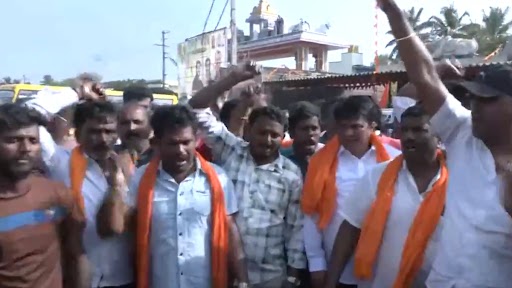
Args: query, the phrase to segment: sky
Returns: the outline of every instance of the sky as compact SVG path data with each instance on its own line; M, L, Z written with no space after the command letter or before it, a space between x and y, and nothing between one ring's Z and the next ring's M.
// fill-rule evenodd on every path
M0 77L25 78L34 83L39 82L46 73L57 79L73 77L82 72L95 72L103 76L103 80L138 79L161 79L161 48L153 45L160 42L161 30L169 30L168 41L170 56L176 56L177 44L187 38L201 33L211 4L211 0L102 0L75 1L63 0L26 0L22 1L2 1L0 21L1 32L0 53ZM301 18L309 22L313 28L330 21L331 27L330 35L345 44L359 45L366 65L371 62L374 53L375 29L375 0L268 0L284 19L287 27L299 22ZM475 22L480 22L482 10L492 6L505 8L512 0L469 1L465 0L397 0L398 4L405 9L413 7L424 7L424 20L440 11L441 7L452 4L461 11L467 11ZM238 0L236 4L236 18L238 26L248 32L248 25L245 21L254 6L258 4L258 0ZM379 54L386 54L385 44L392 39L384 33L390 29L383 12L378 14ZM206 30L213 30L220 16L226 0L216 0ZM177 70L168 63L168 79L177 79ZM229 4L219 27L229 26ZM329 61L339 61L341 52L329 55ZM291 65L288 61L273 61L274 66Z

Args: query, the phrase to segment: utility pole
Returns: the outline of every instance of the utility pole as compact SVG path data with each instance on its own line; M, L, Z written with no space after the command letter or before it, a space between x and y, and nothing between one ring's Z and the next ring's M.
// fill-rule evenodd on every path
M231 29L231 65L237 65L238 56L237 51L237 35L236 14L236 0L231 0Z
M153 44L162 48L162 87L165 88L166 78L166 68L167 50L168 46L166 44L167 37L166 37L170 32L171 31L163 30L161 33L161 43L159 44Z

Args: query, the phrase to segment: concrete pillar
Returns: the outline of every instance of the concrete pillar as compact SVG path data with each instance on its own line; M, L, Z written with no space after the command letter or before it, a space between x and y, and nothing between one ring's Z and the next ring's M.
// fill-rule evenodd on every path
M296 64L296 70L308 70L308 64L309 52L309 48L307 47L299 46L296 50L296 58L295 56Z
M327 56L328 52L327 47L323 48L318 48L315 54L315 70L319 72L324 71L328 71L328 65Z

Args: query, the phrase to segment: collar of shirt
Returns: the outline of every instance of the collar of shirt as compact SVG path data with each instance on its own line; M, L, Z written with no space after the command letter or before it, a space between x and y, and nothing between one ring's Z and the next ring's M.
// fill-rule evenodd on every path
M402 166L401 171L403 171L408 179L410 183L416 185L416 189L417 191L420 195L422 199L426 197L426 196L432 189L434 184L440 179L440 175L441 169L439 168L436 174L431 180L425 191L419 191L413 176L412 174L407 167L407 163L404 159Z
M192 174L188 175L188 177L193 176L194 180L195 179L199 176L205 176L206 174L202 167L200 162L199 159L195 158L194 160L196 163L196 168ZM163 177L167 178L168 177L174 181L175 181L173 176L172 176L164 170L162 166L162 162L160 160L157 177Z
M341 146L338 152L338 156L342 156L344 154L349 153L350 155L354 155L342 145ZM368 155L369 153L373 153L377 152L374 150L376 150L375 146L371 145L369 149L364 155Z
M248 154L249 158L254 164L256 166L260 169L263 169L276 172L278 173L282 173L283 171L284 161L285 157L280 154L282 153L278 153L278 157L272 162L267 164L260 165L256 165L251 153L250 154L249 143L247 142L243 142L241 143L240 144L242 149L246 150L247 155Z

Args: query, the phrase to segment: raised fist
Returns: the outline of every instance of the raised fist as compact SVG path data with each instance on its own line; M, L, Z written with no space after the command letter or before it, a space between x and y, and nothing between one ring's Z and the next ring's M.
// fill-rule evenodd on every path
M238 66L235 66L231 72L234 77L240 82L251 79L260 74L261 74L261 66L256 64L256 62L252 61L248 61Z

